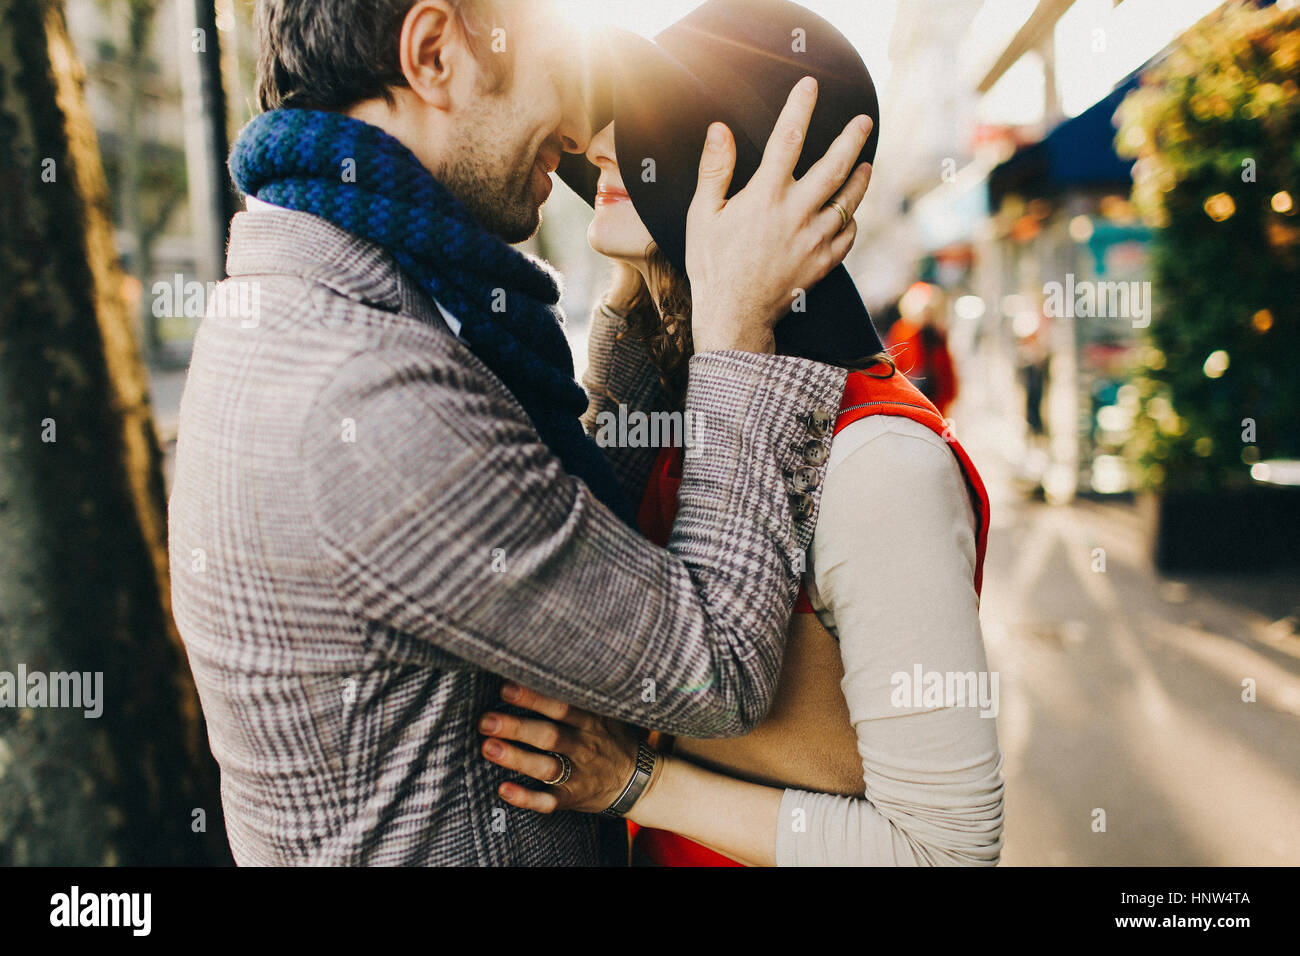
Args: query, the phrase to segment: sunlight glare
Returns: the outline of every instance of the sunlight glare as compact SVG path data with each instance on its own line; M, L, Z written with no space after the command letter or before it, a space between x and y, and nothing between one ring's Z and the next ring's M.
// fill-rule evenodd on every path
M701 4L701 0L660 0L652 4L643 0L553 0L560 14L581 32L586 33L608 26L615 26L650 38Z

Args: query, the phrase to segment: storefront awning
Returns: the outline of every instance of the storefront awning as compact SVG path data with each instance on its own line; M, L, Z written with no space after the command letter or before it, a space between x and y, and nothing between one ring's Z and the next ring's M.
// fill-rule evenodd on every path
M1138 85L1139 71L1135 71L1104 98L1079 115L1060 124L1039 142L1024 148L992 171L989 180L989 200L992 208L997 209L1005 196L1015 193L1024 196L1049 196L1071 188L1093 186L1126 186L1131 183L1132 160L1121 158L1114 149L1115 131L1113 117L1122 99Z

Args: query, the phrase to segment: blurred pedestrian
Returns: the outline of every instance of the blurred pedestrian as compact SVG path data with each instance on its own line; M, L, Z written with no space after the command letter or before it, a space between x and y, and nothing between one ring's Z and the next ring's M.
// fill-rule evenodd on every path
M938 409L945 418L957 395L958 382L948 345L947 335L942 323L942 305L944 301L941 289L924 282L915 282L899 300L900 317L889 330L886 343L897 366Z

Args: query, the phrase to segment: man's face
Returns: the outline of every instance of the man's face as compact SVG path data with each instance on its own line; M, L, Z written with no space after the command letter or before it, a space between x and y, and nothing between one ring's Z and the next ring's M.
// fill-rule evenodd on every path
M492 92L481 67L472 84L467 84L454 121L454 143L446 144L445 160L435 174L487 229L511 244L533 236L541 222L540 208L553 188L551 176L564 152L585 152L591 134L584 110L576 39L564 30L547 3L507 4L509 14L504 39L509 53L485 52L482 56L513 56L513 74L501 88Z

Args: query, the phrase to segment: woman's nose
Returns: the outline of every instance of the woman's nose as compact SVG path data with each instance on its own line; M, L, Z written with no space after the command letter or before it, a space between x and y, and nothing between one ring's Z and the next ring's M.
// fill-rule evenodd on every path
M614 146L613 125L611 122L592 138L586 154L589 161L599 167L616 167L616 159Z

